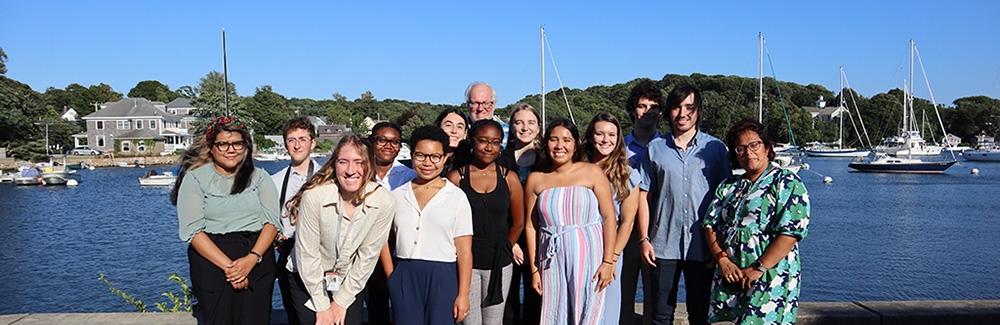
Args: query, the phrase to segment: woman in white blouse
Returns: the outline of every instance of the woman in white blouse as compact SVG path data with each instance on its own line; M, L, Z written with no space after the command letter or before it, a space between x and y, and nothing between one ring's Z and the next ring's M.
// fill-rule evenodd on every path
M450 324L462 322L468 314L470 306L469 293L472 268L472 255L471 251L473 231L471 209L464 192L441 176L450 152L448 135L438 127L424 126L413 131L410 138L413 165L418 177L392 191L398 203L392 228L395 234L397 265L393 267L388 248L383 249L383 266L389 277L387 281L395 323L399 325L420 324Z
M381 248L386 244L396 204L391 193L374 180L374 156L370 143L358 134L349 134L340 140L333 152L333 157L308 181L288 204L289 217L296 226L296 241L292 253L295 257L298 274L302 281L290 286L290 291L302 324L362 324L362 302L356 300L356 296L362 291L377 262Z

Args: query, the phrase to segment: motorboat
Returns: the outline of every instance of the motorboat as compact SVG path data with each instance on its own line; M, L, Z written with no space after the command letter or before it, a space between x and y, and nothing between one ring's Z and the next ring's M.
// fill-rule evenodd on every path
M861 172L892 173L940 174L957 162L957 160L943 161L923 161L919 159L896 157L892 157L880 153L876 159L868 162L864 161L856 161L849 164L848 166Z
M962 155L966 160L971 161L979 161L996 162L1000 162L1000 148L992 148L986 149L968 150L963 152Z
M172 172L168 171L161 174L157 174L154 170L150 170L145 177L140 177L139 182L141 186L172 186L176 181L176 176Z
M43 180L40 173L36 168L32 167L22 166L19 173L14 177L15 184L20 185L38 185L43 184Z
M847 148L843 148L819 146L815 146L805 150L806 155L813 157L864 157L868 156L871 152L870 150Z
M117 167L130 168L145 168L145 165L140 164L138 160L135 160L135 161L131 163L123 161L117 162L116 165Z

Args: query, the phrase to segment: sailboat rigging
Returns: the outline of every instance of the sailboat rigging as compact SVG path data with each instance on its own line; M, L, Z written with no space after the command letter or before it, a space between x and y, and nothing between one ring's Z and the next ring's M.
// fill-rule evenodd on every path
M845 78L843 66L840 66L840 87L841 91L839 108L830 116L832 117L837 116L839 121L838 139L832 148L825 145L818 145L805 150L807 155L813 157L865 157L871 154L869 150L851 148L844 145L843 134L843 126L844 114L851 114L847 108L843 90L843 83Z
M561 80L554 58L552 54L551 47L549 43L543 26L540 26L541 58L541 110L542 118L541 125L542 129L545 129L547 123L545 101L545 51L548 47L548 52L562 92L569 115L571 121L575 124L575 119L573 116L572 109L568 101L568 96Z

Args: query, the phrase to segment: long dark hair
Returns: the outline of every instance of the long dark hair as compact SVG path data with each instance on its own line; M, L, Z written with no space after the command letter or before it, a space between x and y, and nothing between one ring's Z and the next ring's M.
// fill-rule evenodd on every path
M593 118L584 134L583 141L583 150L587 161L599 165L608 177L611 183L613 192L617 201L622 202L627 198L631 189L629 186L629 178L632 170L628 164L625 146L623 139L622 129L619 121L615 116L607 112L598 112ZM617 137L614 150L607 156L597 160L596 154L597 150L593 141L593 136L596 131L595 128L597 122L607 122L611 123L616 127Z
M546 128L543 138L543 146L538 164L541 170L550 170L551 168L552 161L548 151L547 144L551 136L552 131L557 127L563 127L569 130L574 140L574 152L571 158L573 162L578 162L582 161L583 151L580 144L580 138L578 130L574 123L568 119L564 118L559 118L549 123L549 124Z
M241 164L237 168L230 194L240 194L250 185L252 175L255 169L253 163L253 142L245 123L234 117L223 116L216 119L208 126L204 136L199 137L197 141L182 154L180 161L180 171L170 196L171 203L176 206L179 189L186 173L212 161L211 147L213 146L218 135L222 131L239 133L244 143L244 156Z

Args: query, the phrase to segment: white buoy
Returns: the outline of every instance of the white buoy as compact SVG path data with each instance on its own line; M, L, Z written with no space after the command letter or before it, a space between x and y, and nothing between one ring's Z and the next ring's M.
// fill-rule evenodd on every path
M976 175L980 174L979 173L979 172L978 168L972 168L971 170L971 174Z
M78 183L75 179L71 179L67 181L66 185L69 186L77 186L78 184Z
M807 163L803 163L802 166L803 169L810 169L810 165Z
M833 181L832 177L828 176L824 176L823 178L823 182L828 184L833 182Z
M87 166L88 170L94 170L95 168L94 166L90 165Z

